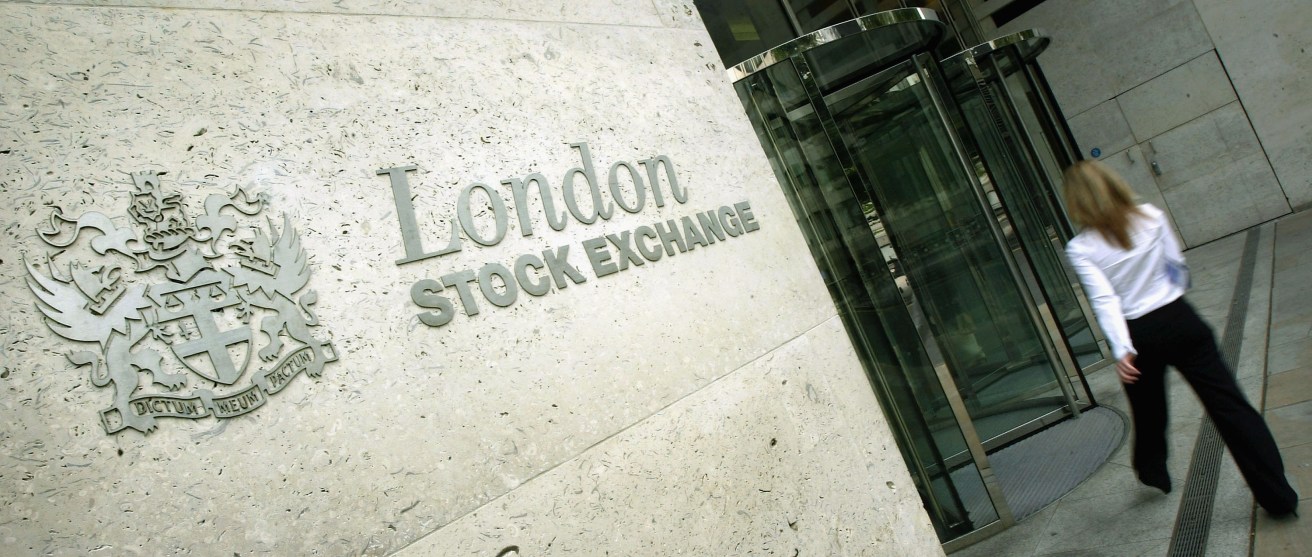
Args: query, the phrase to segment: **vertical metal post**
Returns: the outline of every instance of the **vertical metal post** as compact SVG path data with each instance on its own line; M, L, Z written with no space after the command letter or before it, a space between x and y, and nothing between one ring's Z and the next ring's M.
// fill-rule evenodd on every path
M1007 83L1001 67L994 58L990 57L996 79L1003 92L1003 102L1007 103L1013 123L1021 132L1021 142L1031 160L1038 161L1037 147L1033 143L1031 132L1025 125L1024 121L1017 116L1019 112L1014 103L1015 93ZM1076 296L1085 319L1089 324L1095 340L1105 340L1079 281L1068 274L1068 283ZM1013 55L1013 61L1023 68L1029 65L1015 52L1016 46L1008 46L1002 51L995 52L995 55ZM1049 203L1047 208L1059 224L1065 223L1066 217L1060 205L1053 205ZM1104 342L1098 344L1103 359L1090 366L1105 365L1112 357ZM1042 176L1037 176L1036 186L1042 186ZM1045 195L1045 199L1050 199L1050 195L1054 192L1050 189ZM1025 72L1027 82L1031 76L1029 72ZM1029 86L1038 90L1031 81ZM1063 247L1058 253L1065 253ZM972 56L968 61L975 62ZM1054 126L1061 125L1053 121ZM1078 370L1080 366L1076 365L1074 369ZM1092 392L1088 394L1092 401ZM991 111L997 107L989 107Z
M912 58L918 72L926 82L929 93L956 152L958 160L971 178L971 187L976 199L985 215L993 215L993 218L986 218L995 241L1004 253L1004 258L1016 283L1023 286L1019 291L1027 304L1032 322L1047 331L1048 335L1040 335L1044 349L1051 361L1058 362L1066 369L1079 370L1068 350L1062 350L1054 340L1062 337L1030 266L1019 264L1015 259L1016 250L1010 244L999 220L983 191L982 187L974 177L973 167L965 156L967 152L949 117L949 107L940 90L941 85L932 71L932 67L926 64L927 56L922 54ZM1069 384L1067 374L1058 369L1053 369L1056 380L1070 412L1078 417L1080 412ZM1009 219L1013 219L1004 204L1003 209Z
M950 371L946 360L932 332L912 287L909 297L911 302L905 306L911 316L922 345L948 400L950 408L960 428L973 461L979 471L986 490L1001 522L1006 526L1014 525L1015 519L992 468L980 437L960 395L960 391ZM808 97L844 169L855 169L856 165L846 147L836 121L827 106L809 64L804 56L796 56L792 60L797 68ZM904 260L895 245L893 250L900 260ZM877 208L880 204L878 200L871 199ZM911 75L919 78L918 72Z

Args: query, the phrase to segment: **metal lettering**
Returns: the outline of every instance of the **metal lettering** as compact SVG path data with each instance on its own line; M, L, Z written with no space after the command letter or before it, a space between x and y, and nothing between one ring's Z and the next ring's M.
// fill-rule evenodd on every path
M582 163L581 167L572 168L565 173L562 186L564 199L571 214L583 224L593 224L599 217L603 220L610 220L614 210L613 206L604 205L601 197L600 184L596 177L593 163L587 143L570 143L571 147L579 150ZM584 215L578 205L577 196L574 187L574 178L581 174L588 183L592 201L591 215Z
M425 312L418 314L418 318L426 325L432 327L438 327L448 324L454 316L454 310L453 303L445 297L438 294L443 290L443 286L439 281L431 279L423 279L415 283L411 289L412 301L420 307L439 310L435 312Z
M305 348L290 355L262 376L256 376L255 381L267 394L275 394L284 388L295 377L314 363L313 353Z
M521 288L530 295L537 296L548 294L551 282L540 274L545 265L542 260L533 254L525 254L517 258L514 265L516 279ZM534 282L530 277L527 271L530 267L539 272L540 281Z
M250 412L264 405L267 399L263 391L253 384L250 388L234 395L213 400L214 415L221 418L232 417Z
M538 186L539 195L542 201L544 213L550 227L557 231L563 230L566 224L566 213L562 211L558 213L555 208L548 181L546 177L540 173L531 173L522 180L515 178L509 178L502 180L502 184L510 186L521 230L523 236L532 236L532 226L529 214L528 199L528 185L536 183Z
M636 238L634 243L638 250L646 260L655 262L663 256L663 252L659 245L652 247L643 241L643 239L654 240L658 240L658 234L650 226L639 226L635 231Z
M576 284L585 282L586 278L574 267L568 263L568 245L556 247L554 251L550 249L542 251L544 261L552 276L558 289L563 289L569 285L564 280L566 276Z
M451 238L446 248L433 253L425 253L422 246L422 241L412 201L412 196L406 173L418 169L413 165L376 170L377 175L387 174L392 188L406 256L395 263L399 265L456 252L461 250L461 243L456 228L455 220L451 220Z
M686 252L687 248L684 240L679 232L677 221L670 220L665 223L658 223L654 224L655 230L661 241L667 254L673 256L675 253L672 243L677 246L679 252Z
M469 269L441 276L440 280L445 287L456 287L465 314L469 316L476 315L480 311L468 283L477 280L475 273Z
M608 178L609 190L616 204L629 213L637 213L643 209L646 200L645 189L641 176L635 168L630 163L623 161L617 161L610 167ZM622 194L618 178L618 169L621 167L625 168L628 172L635 189L636 200L633 206L628 205Z
M467 235L478 244L485 246L497 245L504 237L508 227L508 218L506 206L498 193L480 183L473 183L463 189L459 195L457 203L457 215L462 228ZM470 196L474 189L481 189L487 197L492 208L495 226L493 239L488 240L483 238L473 221Z
M689 250L694 249L694 244L704 246L709 245L702 233L698 228L694 221L688 216L683 216L680 221L683 233L687 240Z
M511 272L502 265L497 263L489 263L480 270L478 277L479 286L485 298L493 304L500 307L506 307L514 303L517 297L518 289L517 284ZM492 276L500 279L504 285L504 292L497 292L496 288L491 281Z
M205 413L200 404L200 398L178 398L168 395L161 395L157 396L145 396L133 400L132 407L136 416L141 417L147 416L156 417L202 417Z
M743 201L734 205L734 208L737 210L744 232L751 232L759 229L759 224L756 222L748 201Z
M612 234L606 236L610 241L619 251L619 270L626 270L631 262L635 266L644 264L645 260L634 252L630 240L633 232L625 231L617 235Z
M301 351L295 358L288 361L272 370L265 375L266 388L272 393L281 390L304 366L304 361L309 359L307 354Z
M611 261L612 256L606 248L606 239L603 237L599 237L585 240L582 244L594 271L598 278L620 271L616 264Z
M726 235L719 221L712 210L697 214L698 220L703 230L706 231L706 240L710 243L714 243L718 240L722 241L726 239Z
M663 154L653 158L639 161L648 174L648 181L657 207L663 207L665 203L661 190L659 178L657 172L658 168L664 168L666 177L670 190L676 201L682 204L687 202L688 194L686 189L680 188L674 173L671 159Z
M731 207L723 206L717 210L718 218L727 234L732 237L736 237L743 233L738 223L738 219Z
M613 218L616 205L626 213L639 214L646 206L648 188L658 207L664 207L667 197L678 203L687 203L689 190L679 184L671 158L663 154L636 162L618 161L609 165L605 185L598 180L592 154L586 141L567 144L578 152L579 164L564 173L560 186L564 208L559 210L547 177L538 171L499 181L510 188L515 215L522 236L533 236L535 215L530 203L531 190L537 189L545 222L556 232L564 229L570 216L586 225ZM419 280L411 287L411 298L417 306L430 310L417 314L420 322L433 327L448 325L455 316L455 296L443 295L446 288L455 288L465 315L474 316L481 312L471 283L476 283L485 300L498 307L509 307L517 301L520 289L535 297L588 280L568 259L570 244L518 256L513 264L487 263L480 268L448 273L440 278ZM581 244L595 277L603 277L668 256L705 246L760 229L748 201L583 240ZM451 219L452 241L444 252L423 252L406 174L417 167L409 166L378 170L389 176L398 207L407 257L397 264L458 251L463 235L481 246L494 246L504 240L509 227L510 210L501 194L482 183L472 183L462 189L456 201L456 218ZM200 297L171 299L161 306L172 312L191 314L226 299L217 294L211 302L196 302ZM262 379L277 388L298 372L294 367L271 369ZM115 292L96 297L96 307L109 308L120 297L131 300L131 293ZM235 334L229 339L215 330L201 334L230 343L219 348L234 348L247 341ZM105 219L87 222L85 227L116 235L113 224ZM476 226L475 219L491 211L493 225ZM207 344L205 354L216 360L222 352ZM472 201L476 189L487 197L486 205ZM587 184L587 202L580 203L581 180ZM628 197L623 172L633 187L633 197ZM227 228L204 227L210 237ZM159 250L171 250L176 246L160 243ZM224 403L240 404L242 399L232 398ZM190 288L204 287L207 283L196 282ZM116 239L108 246L126 245ZM226 375L241 374L230 369Z

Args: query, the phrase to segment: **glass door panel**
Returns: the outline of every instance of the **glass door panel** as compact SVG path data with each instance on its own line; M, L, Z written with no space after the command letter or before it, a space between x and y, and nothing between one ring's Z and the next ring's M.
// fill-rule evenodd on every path
M1060 125L1047 116L1041 88L1033 82L1026 57L1040 53L1047 40L1033 37L978 54L974 48L943 61L951 93L962 109L964 132L975 140L967 146L977 164L986 165L997 182L985 181L995 202L1005 206L1024 253L1016 256L1027 257L1062 336L1081 369L1092 369L1110 361L1091 311L1076 278L1065 263L1064 245L1071 237L1071 227L1056 199L1062 171L1073 155L1060 140ZM1028 36L1022 33L1006 39Z
M1018 71L1005 75L1006 89L1011 92L1008 99L1016 108L1015 112L1027 134L1027 139L1033 143L1038 166L1051 189L1035 192L1035 205L1047 207L1063 244L1074 236L1074 228L1067 218L1057 187L1061 184L1063 170L1075 162L1074 151L1067 151L1067 142L1061 139L1061 124L1045 116L1044 103L1041 98L1041 91L1032 81L1030 72Z
M1019 241L1028 257L1053 313L1080 366L1085 367L1103 359L1102 352L1078 297L1076 284L1072 281L1064 263L1064 241L1056 220L1044 197L1049 185L1036 172L1038 160L1024 160L1025 150L1019 143L1022 131L1011 120L994 117L998 108L989 104L1001 93L995 84L985 84L979 92L958 95L965 119L976 141L972 158L980 165L987 164L990 175L997 179L997 183L986 182L986 187L998 204L1005 203Z
M909 289L947 366L983 445L1019 430L1038 428L1037 418L1065 408L1058 364L1045 330L1040 327L1000 238L993 212L983 197L973 169L967 168L943 109L918 65L909 61L827 96L824 101L832 114L866 197L880 215L898 265L905 269Z
M794 64L786 61L736 83L736 88L753 121L831 293L877 393L914 479L942 540L953 539L998 521L1000 516L977 461L971 457L967 434L953 409L952 393L945 389L904 302L905 280L898 280L899 270L882 223L850 182L823 117L824 107L815 105Z
M1057 206L1031 186L1043 182L1042 167L1060 169L1060 156L1041 161L1006 134L1023 134L1032 121L1017 119L990 137L979 138L969 121L997 115L980 101L961 112L931 54L941 26L927 10L896 10L844 22L763 53L732 69L736 89L794 213L941 540L958 547L1016 522L990 452L1080 410L1070 382L1082 378L1068 339L1080 337L1080 321L1064 328L1060 323L1073 303L1070 293L1047 285L1063 284L1060 248L1070 233Z

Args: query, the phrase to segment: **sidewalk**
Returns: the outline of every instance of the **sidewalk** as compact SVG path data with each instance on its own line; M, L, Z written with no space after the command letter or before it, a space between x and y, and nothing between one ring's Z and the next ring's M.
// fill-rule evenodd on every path
M1065 497L1001 534L953 554L961 557L1079 555L1112 555L1165 556L1176 543L1176 554L1263 557L1312 555L1312 387L1312 211L1305 211L1186 252L1195 283L1187 297L1214 329L1221 344L1232 312L1242 315L1242 340L1238 345L1237 379L1249 398L1265 415L1284 457L1286 471L1301 497L1300 518L1274 519L1258 508L1227 451L1221 454L1207 528L1198 524L1176 527L1181 513L1198 517L1196 497L1183 504L1192 460L1205 416L1188 384L1173 372L1168 380L1171 428L1169 466L1175 487L1168 496L1138 483L1131 468L1128 441L1096 473ZM1128 415L1127 402L1113 371L1107 367L1088 376L1096 401ZM1246 307L1235 303L1244 252L1251 249L1255 258ZM1192 540L1199 551L1180 551L1189 546L1183 540Z

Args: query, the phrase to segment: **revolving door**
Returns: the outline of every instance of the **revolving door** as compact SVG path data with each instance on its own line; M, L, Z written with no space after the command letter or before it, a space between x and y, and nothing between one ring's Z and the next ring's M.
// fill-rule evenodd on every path
M1061 181L1062 170L1078 159L1073 140L1062 120L1040 70L1034 59L1048 47L1049 39L1038 31L1026 30L1001 37L953 55L941 62L950 93L964 115L964 133L974 138L970 155L974 164L987 164L999 184L983 181L987 195L995 205L1003 202L1022 217L1012 223L1015 239L1030 255L1036 276L1049 297L1052 310L1082 370L1094 369L1111 364L1101 330L1094 324L1092 310L1075 276L1067 271L1062 260L1062 246L1074 236L1056 187Z
M997 195L1004 182L987 153L981 151L931 51L943 30L933 11L902 9L865 16L817 31L748 60L731 71L737 91L779 179L879 398L944 546L994 533L1018 519L989 461L994 451L1093 406L1069 332L1094 329L1082 314L1053 312L1053 286L1044 282L1056 245L1039 254L1017 231L1051 229L1035 213L1012 207L1012 193Z

